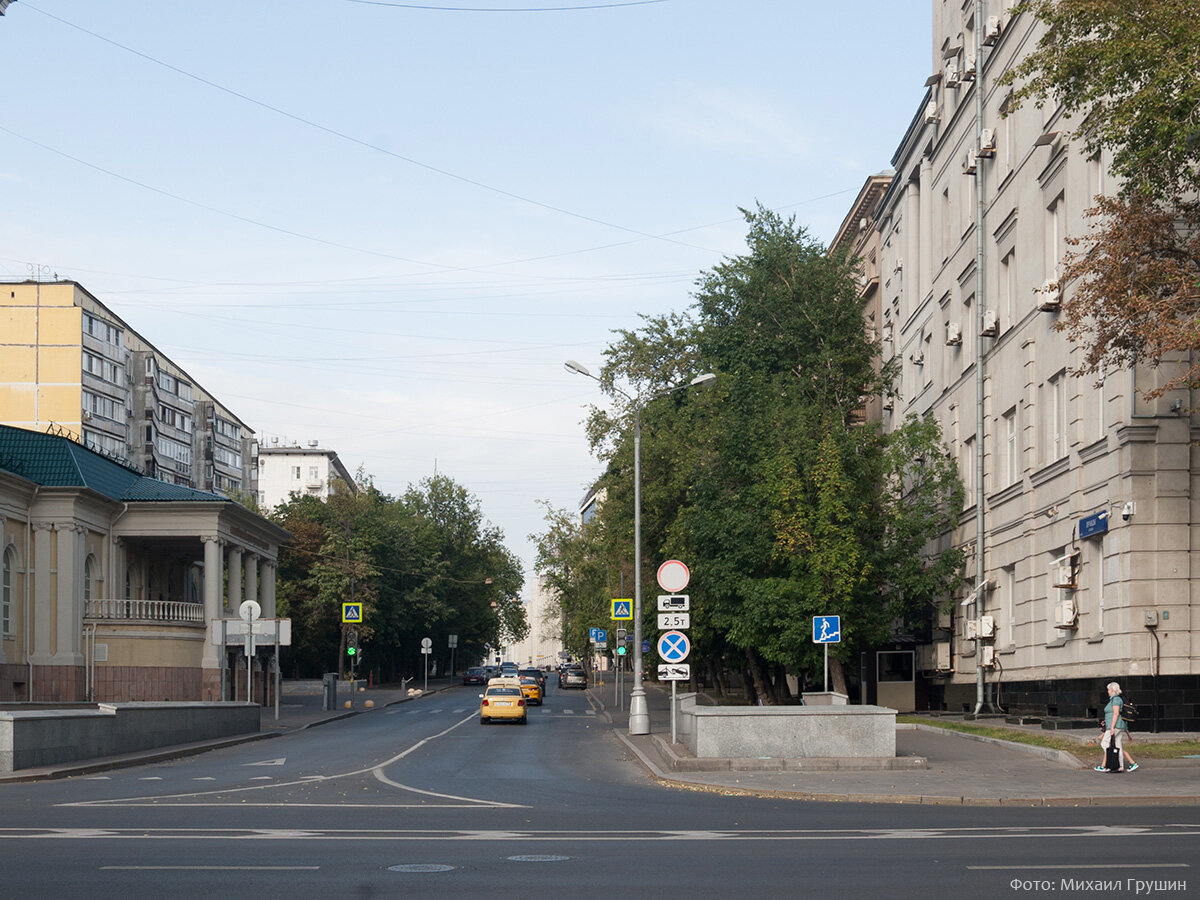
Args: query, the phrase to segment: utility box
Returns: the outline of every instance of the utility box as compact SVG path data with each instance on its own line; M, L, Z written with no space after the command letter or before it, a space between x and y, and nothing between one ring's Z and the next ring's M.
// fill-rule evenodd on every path
M333 673L327 673L323 675L323 704L322 709L326 711L330 711L337 708L337 692L338 676L336 672Z

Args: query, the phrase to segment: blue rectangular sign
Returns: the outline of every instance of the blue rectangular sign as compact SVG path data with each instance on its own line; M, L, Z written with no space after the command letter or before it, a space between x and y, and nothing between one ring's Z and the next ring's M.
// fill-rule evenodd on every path
M1108 529L1108 514L1107 510L1103 510L1097 513L1079 520L1078 533L1081 539L1100 534L1106 533Z
M814 616L813 621L813 642L818 644L827 643L840 643L840 616Z

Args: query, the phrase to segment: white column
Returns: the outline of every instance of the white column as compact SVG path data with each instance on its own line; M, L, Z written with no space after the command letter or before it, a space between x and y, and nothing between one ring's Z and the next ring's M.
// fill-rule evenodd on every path
M239 547L231 547L228 552L228 575L227 579L228 589L228 600L226 605L236 616L243 599L243 550Z
M27 577L33 577L33 613L32 620L33 638L31 660L35 665L47 665L51 662L50 645L51 628L50 624L53 599L51 595L52 532L53 524L48 522L34 522L33 527L33 559L26 562Z
M920 188L918 184L909 182L905 190L903 261L902 279L903 285L902 310L895 337L897 347L902 346L899 324L905 322L920 302L920 284L921 272L920 249Z
M260 590L261 601L264 617L273 618L277 617L275 592L276 584L276 560L264 560L261 567Z
M85 529L77 525L64 523L56 526L58 536L57 557L57 595L56 650L52 661L57 665L83 665L82 642L82 576Z
M262 606L261 600L259 596L259 557L254 554L248 554L246 558L245 567L245 598L257 602Z
M932 288L933 268L933 212L935 201L933 183L932 160L927 156L922 158L920 166L920 250L919 293L915 303L920 303Z
M203 593L206 625L221 617L221 594L223 573L222 558L222 544L217 536L202 536L204 548ZM217 647L212 642L210 634L206 631L202 660L202 667L206 669L220 669L221 661Z

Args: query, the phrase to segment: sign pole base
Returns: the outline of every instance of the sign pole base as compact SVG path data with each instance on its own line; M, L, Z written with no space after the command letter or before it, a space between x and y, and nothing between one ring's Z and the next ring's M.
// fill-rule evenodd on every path
M647 703L644 689L639 685L634 690L631 696L629 723L629 734L635 735L650 734L650 724Z

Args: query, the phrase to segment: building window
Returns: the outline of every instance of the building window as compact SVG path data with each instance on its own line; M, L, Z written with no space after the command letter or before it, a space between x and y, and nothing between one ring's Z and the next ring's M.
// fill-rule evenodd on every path
M974 490L976 470L976 454L975 435L971 435L963 441L963 470L960 474L965 493L965 500L967 507L975 504Z
M1049 379L1044 388L1044 424L1045 438L1042 442L1047 456L1043 461L1048 463L1066 456L1067 449L1066 372L1061 370Z
M1003 434L1005 442L1003 452L1004 465L1003 467L1004 485L1014 484L1021 476L1018 431L1017 411L1015 406L1003 414Z
M1000 306L1003 316L1001 326L1003 330L1009 329L1016 323L1019 313L1017 301L1015 251L1014 249L1004 256L1000 264L999 281L1001 296Z
M291 467L292 475L293 480L299 481L301 477L301 467L297 466Z
M319 469L315 466L311 466L309 469L309 481L315 482L319 480Z
M14 581L15 557L12 548L6 548L3 555L2 570L0 574L0 634L8 635L12 633L12 605Z
M94 555L89 555L85 561L83 569L83 600L86 602L95 598L94 585L96 577L96 560Z
M1065 209L1064 196L1061 192L1048 206L1045 224L1046 275L1048 280L1056 280L1060 273L1060 264L1065 251Z

